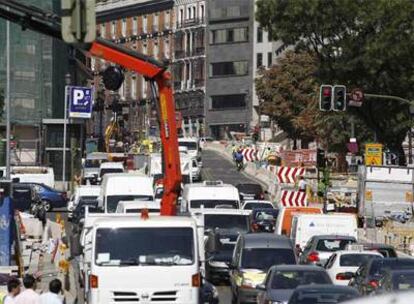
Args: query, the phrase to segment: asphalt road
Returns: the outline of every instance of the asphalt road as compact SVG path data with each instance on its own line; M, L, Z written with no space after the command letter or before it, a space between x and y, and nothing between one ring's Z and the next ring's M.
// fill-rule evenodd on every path
M235 185L239 183L251 182L255 182L254 180L250 179L243 174L237 171L235 164L229 160L225 158L218 153L213 151L208 150L204 150L202 155L203 165L202 174L203 180L221 180L225 183L231 184ZM230 304L232 299L231 292L229 286L217 286L218 291L220 299L220 303L225 304Z

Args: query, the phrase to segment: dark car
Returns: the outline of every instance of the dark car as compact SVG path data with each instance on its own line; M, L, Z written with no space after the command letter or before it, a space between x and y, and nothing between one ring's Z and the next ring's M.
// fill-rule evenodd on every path
M208 280L213 283L216 284L223 282L227 283L229 280L229 270L228 265L231 261L235 244L239 235L245 233L249 232L249 215L245 212L238 210L216 210L212 211L206 211L204 217L205 231L208 233L213 230L220 235L220 245L218 251L211 256L208 256L209 260L206 264L206 275Z
M327 303L331 304L344 302L359 297L359 294L357 290L351 287L346 286L330 285L304 285L296 288L289 301L288 304L323 304Z
M355 274L355 276L350 280L349 285L358 289L361 294L366 295L373 294L379 286L380 281L386 273L395 270L414 270L414 259L406 258L385 258L381 259L375 259L368 261L362 265L360 267Z
M238 189L240 197L240 200L244 201L245 200L261 200L265 199L265 193L261 185L260 184L252 183L241 183L236 185L237 190Z
M75 226L81 224L81 220L84 219L85 215L85 208L87 205L89 212L94 213L98 213L102 212L99 208L97 199L90 199L86 200L80 200L74 211L73 210L72 222Z
M200 288L200 304L207 304L205 303L212 304L219 304L219 299L218 292L215 286L209 282L205 280L203 280L203 284Z
M414 269L410 270L399 270L388 272L383 277L379 282L379 286L376 293L381 294L401 291L414 289Z
M390 245L378 243L363 243L363 248L364 250L377 251L383 255L384 257L395 258L398 256L394 247Z
M43 203L44 207L46 211L50 211L55 208L62 208L67 206L67 200L68 202L67 194L66 192L57 190L43 184L37 183L28 183L26 184L31 184L35 190L39 193L40 198ZM27 183L23 183L21 184L25 184Z
M250 214L251 226L251 230L254 232L274 232L276 220L279 213L279 209L267 208L256 208L258 209L253 209L251 215Z
M30 210L32 203L41 201L40 200L40 196L39 195L31 184L21 183L14 183L12 186L12 192L13 208L22 211L26 211Z
M317 266L309 265L281 265L279 266L274 266L270 268L263 284L256 286L257 289L260 290L257 298L257 304L278 303L284 303L288 301L296 288L301 285L318 284L333 284L325 269Z

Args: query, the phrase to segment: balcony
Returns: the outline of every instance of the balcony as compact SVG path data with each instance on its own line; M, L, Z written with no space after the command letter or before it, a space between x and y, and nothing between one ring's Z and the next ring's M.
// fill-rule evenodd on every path
M198 56L205 55L205 47L201 46L203 47L197 47L193 49L193 56Z
M183 21L177 21L177 29L185 28L190 27L201 25L205 23L205 18L194 18L190 19L186 19Z
M201 88L205 86L205 80L203 79L196 79L195 78L194 83L195 88Z

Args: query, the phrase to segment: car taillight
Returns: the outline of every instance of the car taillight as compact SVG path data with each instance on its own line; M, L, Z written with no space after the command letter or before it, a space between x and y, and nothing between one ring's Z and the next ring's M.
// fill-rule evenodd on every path
M344 273L338 273L336 276L336 280L348 280L348 279L345 275Z
M308 256L307 258L308 262L318 262L320 261L318 252L311 252Z
M95 275L89 275L89 282L90 288L98 288L98 277Z
M253 222L252 226L251 226L253 231L259 230L257 229L259 228L258 224L254 223Z
M199 273L192 275L192 287L201 287L201 277L200 273Z
M260 197L258 198L263 200L264 198L264 194L262 193L258 196Z
M368 283L369 286L375 289L379 287L379 284L377 280L370 280Z

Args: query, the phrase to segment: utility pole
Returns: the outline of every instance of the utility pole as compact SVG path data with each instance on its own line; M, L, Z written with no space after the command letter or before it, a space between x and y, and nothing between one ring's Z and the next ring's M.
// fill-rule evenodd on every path
M11 136L10 113L10 101L11 91L10 79L11 75L10 66L10 23L8 20L6 23L6 55L7 59L6 66L6 97L5 101L6 119L6 179L10 181L10 147L11 149L10 141Z
M63 146L62 175L62 179L64 190L65 191L67 191L66 180L66 161L67 131L67 109L69 98L69 90L68 86L70 85L71 81L71 76L68 72L65 76L65 80L66 84L65 88L64 109L64 123L63 128L64 126L63 135Z

